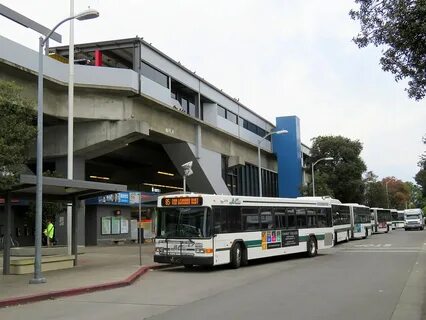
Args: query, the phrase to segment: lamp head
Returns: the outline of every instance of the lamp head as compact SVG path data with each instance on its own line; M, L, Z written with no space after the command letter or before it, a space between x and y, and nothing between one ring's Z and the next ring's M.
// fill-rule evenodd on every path
M328 157L324 158L324 160L334 160L334 158L332 157Z
M288 132L288 130L277 130L279 131L274 131L273 134L287 134Z
M81 12L75 16L76 19L82 21L82 20L86 20L93 19L99 17L99 13L97 10L91 9L89 9L82 12Z
M193 162L192 161L188 161L190 162L185 163L182 165L181 166L184 170L184 174L185 176L189 176L193 174L192 167Z

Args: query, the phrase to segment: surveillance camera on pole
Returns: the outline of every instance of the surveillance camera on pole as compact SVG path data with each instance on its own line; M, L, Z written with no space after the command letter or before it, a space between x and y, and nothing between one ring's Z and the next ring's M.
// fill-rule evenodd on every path
M183 182L183 189L184 195L186 192L186 177L187 177L193 174L192 167L193 162L191 161L190 161L180 166L184 169Z

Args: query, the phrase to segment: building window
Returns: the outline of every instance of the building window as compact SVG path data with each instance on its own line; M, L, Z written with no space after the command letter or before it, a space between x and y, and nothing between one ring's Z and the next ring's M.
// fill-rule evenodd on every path
M228 168L228 157L222 154L222 177L229 190L232 195L253 196L259 196L258 183L258 170L257 166L249 164L236 168ZM262 178L263 196L268 197L278 197L278 192L277 173L268 170L262 169Z
M152 67L144 62L142 62L141 65L141 74L147 78L163 86L164 87L169 88L169 81L168 76L156 69Z
M239 117L238 122L239 125L249 131L263 138L263 137L269 132L263 129L251 122L243 118ZM266 140L271 141L271 136L267 136Z
M218 115L224 118L226 118L226 109L221 106L218 105L217 109Z
M196 117L196 108L194 103L190 101L189 100L188 109L188 114L194 117Z
M230 121L236 124L237 124L237 115L232 112L228 110L227 111L226 118Z

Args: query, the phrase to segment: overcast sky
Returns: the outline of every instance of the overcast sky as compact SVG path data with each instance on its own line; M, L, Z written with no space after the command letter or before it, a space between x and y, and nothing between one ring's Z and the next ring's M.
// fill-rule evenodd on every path
M426 134L426 100L419 102L409 100L404 90L405 83L396 83L392 74L383 72L379 66L380 50L376 48L358 49L351 39L359 31L359 24L351 20L348 13L351 8L356 8L353 0L216 0L212 1L202 0L75 0L75 13L90 7L100 11L99 19L75 22L75 42L80 43L133 37L137 35L226 92L274 124L277 116L295 115L300 118L302 142L311 146L311 138L321 135L339 135L362 141L364 148L362 156L368 168L380 177L393 176L405 181L412 181L419 169L416 165L420 154L426 149L420 138ZM69 15L69 1L36 0L0 0L5 5L50 28ZM0 34L34 49L38 47L38 34L0 16ZM63 35L63 45L68 44L68 26L64 25L57 31Z

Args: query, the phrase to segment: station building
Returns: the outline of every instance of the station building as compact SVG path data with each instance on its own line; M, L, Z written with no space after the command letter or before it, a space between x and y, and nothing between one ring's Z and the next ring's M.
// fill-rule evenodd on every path
M80 179L125 184L130 191L141 192L149 199L158 193L180 192L183 188L183 164L192 160L194 174L186 180L188 192L259 196L257 150L260 145L262 186L263 197L295 197L300 195L301 188L309 178L304 164L309 154L309 148L300 142L300 123L296 116L277 117L274 125L231 96L140 38L132 38L75 45L74 144L74 179ZM68 63L69 47L51 47L49 56L44 56L44 168L66 177L67 169ZM90 245L122 238L131 239L130 222L135 219L137 210L133 193L129 193L90 201L81 208L80 243ZM0 79L13 81L22 87L26 96L36 101L37 91L38 53L11 40L0 36ZM17 199L15 219L15 228L20 228L22 212ZM60 213L56 225L59 234L64 234L66 223ZM35 173L35 143L28 170ZM270 131L286 129L288 134L265 137ZM155 206L147 200L146 215L147 221ZM121 231L113 233L111 229L119 225L122 220ZM111 233L105 233L109 220Z

